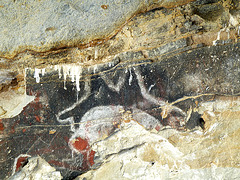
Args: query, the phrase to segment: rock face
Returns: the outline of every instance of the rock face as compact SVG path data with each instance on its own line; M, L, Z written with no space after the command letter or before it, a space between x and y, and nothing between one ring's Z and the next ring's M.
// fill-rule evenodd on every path
M11 180L17 180L38 179L43 180L47 179L52 180L58 180L62 179L62 177L59 171L56 171L55 168L51 167L48 163L41 158L39 157L32 157L28 159L26 165L18 172L8 179Z
M207 0L185 1L180 0L148 1L44 1L3 1L0 5L0 35L2 39L0 47L0 119L0 179L36 178L40 173L42 178L85 179L240 179L239 130L239 97L240 89L239 77L240 71L239 54L240 40L240 3L236 1Z
M197 110L202 113L205 121L205 131L197 130L190 132L181 132L171 129L160 131L157 133L146 131L144 128L134 121L128 123L124 123L122 129L110 137L102 141L94 143L92 148L96 153L96 162L101 161L101 165L98 169L89 171L76 179L225 179L240 178L239 161L239 150L235 148L239 146L238 136L239 126L239 109L232 110L239 102L239 98L230 98L222 97L213 102L202 103ZM236 125L233 127L229 127L230 121ZM227 104L222 105L223 100ZM230 157L235 157L234 160Z
M27 2L23 0L17 1L9 1L5 0L1 2L1 11L0 32L1 36L0 56L9 57L15 56L16 54L25 50L31 50L40 52L44 52L52 49L83 45L100 42L101 43L100 39L104 39L112 36L122 27L125 22L136 14L150 9L156 7L169 7L187 3L191 0L185 2L181 0L147 1L142 0L112 1L95 1L97 0L83 1L79 0L74 2L70 1L45 0L41 1L33 0Z

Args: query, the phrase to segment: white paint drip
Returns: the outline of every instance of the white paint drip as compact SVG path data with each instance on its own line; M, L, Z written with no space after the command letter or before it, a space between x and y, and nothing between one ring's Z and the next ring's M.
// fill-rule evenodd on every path
M66 82L67 74L64 74L64 89L67 90L66 86Z
M43 68L42 71L42 76L46 75L45 74L45 68Z
M34 77L35 78L37 83L41 82L40 81L40 77L39 74L42 72L41 69L35 68Z
M232 25L233 26L237 28L238 30L237 32L239 37L240 32L240 29L238 17L234 16L230 14L229 22L228 26L223 28L224 29L220 29L220 31L218 33L217 39L213 41L213 45L217 45L216 41L220 40L220 38L221 32L226 31L228 34L228 39L230 39L230 31L229 27L230 29Z
M55 65L54 68L55 71L59 70L58 71L59 78L61 78L62 77L61 70L62 69L60 65Z
M75 82L76 83L76 87L77 91L80 91L80 82L79 84L81 73L82 75L82 67L79 65L73 64L69 64L67 65L57 65L55 66L55 70L58 70L59 78L63 77L62 76L61 72L63 73L64 83L64 87L65 91L67 89L66 87L66 83L67 77L70 77L72 82Z
M95 74L97 69L97 65L94 65L93 72Z
M131 67L129 70L130 75L129 80L129 84L131 87L132 79L133 81L133 76L131 71Z

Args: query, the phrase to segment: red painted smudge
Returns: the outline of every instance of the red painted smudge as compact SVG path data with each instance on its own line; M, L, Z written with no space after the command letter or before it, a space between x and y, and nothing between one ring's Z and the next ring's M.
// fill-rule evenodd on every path
M91 150L91 148L87 140L85 139L81 139L83 138L79 137L71 141L72 146L79 152L83 155L83 163L82 167L83 169L87 169L94 164L94 159L95 151Z
M66 142L69 142L69 137L65 136L63 137Z
M32 96L33 94L33 92L30 88L27 92L28 95Z
M23 129L22 132L25 133L26 131L26 129Z
M6 141L2 139L0 139L0 145L2 145L7 142L8 141ZM3 146L0 147L3 148Z
M22 166L26 163L28 156L22 156L24 157L19 157L17 160L15 172L19 171L21 167L24 167Z
M95 151L91 150L91 151L88 156L88 160L91 166L94 164L94 159Z
M6 128L4 128L4 123L3 125L1 118L0 120L0 131L2 131Z
M84 150L89 150L89 148L90 148L88 143L87 140L81 139L83 138L77 137L79 138L76 138L72 144L74 148L80 152Z
M40 93L37 93L37 95L35 99L34 100L35 102L39 102L40 98L39 94L40 96Z
M12 134L15 133L15 129L13 125L11 128L11 132Z
M59 161L53 160L49 161L48 162L48 163L56 166L63 167L64 167L64 163Z
M154 128L158 131L160 130L160 126L158 125Z
M19 124L20 120L18 120L15 122L14 123L11 128L11 133L15 133L15 126Z
M37 122L41 122L41 117L34 115L36 116L34 116Z
M43 107L43 105L39 102L33 102L29 104L31 108L35 110L36 111L38 111L42 109Z

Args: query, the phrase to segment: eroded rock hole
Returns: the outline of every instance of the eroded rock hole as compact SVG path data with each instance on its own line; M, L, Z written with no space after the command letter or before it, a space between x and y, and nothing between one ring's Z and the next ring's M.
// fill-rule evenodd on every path
M205 122L203 118L202 119L202 115L197 112L193 112L191 115L191 116L186 124L186 128L191 129L193 129L198 126L202 128L203 130L204 128Z
M26 160L22 162L22 167L26 166L28 163L29 162L27 158Z
M204 124L205 126L205 122L203 118L199 118L199 123L201 128L204 129L205 129Z

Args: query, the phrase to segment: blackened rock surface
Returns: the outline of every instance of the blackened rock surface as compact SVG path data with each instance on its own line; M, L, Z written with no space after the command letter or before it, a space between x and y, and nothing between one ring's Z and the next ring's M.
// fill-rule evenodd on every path
M165 45L158 47L148 51L149 58L151 58L157 56L164 55L162 54L168 53L172 51L176 51L178 49L183 48L187 46L187 39L181 39L179 40L178 40L174 42L169 43Z
M192 129L198 126L202 128L203 130L204 128L204 121L201 116L202 115L197 112L192 112L190 117L187 123L186 122L186 126L188 129Z
M94 156L95 152L90 149L90 142L86 138L92 135L87 133L92 131L91 124L100 131L95 139L102 139L120 128L120 121L135 117L137 122L138 118L134 113L142 112L154 123L159 122L160 126L152 126L147 123L147 128L152 128L158 130L163 126L169 126L176 129L182 129L186 117L186 113L190 106L194 105L194 100L202 101L211 99L215 94L222 95L237 95L240 91L239 75L240 71L239 66L239 43L219 46L193 48L188 46L169 53L155 53L154 58L131 62L132 59L121 61L120 57L114 64L106 65L100 65L89 69L83 67L79 81L79 92L77 88L76 80L72 82L71 77L68 76L64 82L63 73L63 67L60 71L62 75L60 78L57 70L49 68L44 75L40 75L39 84L34 77L34 70L27 70L27 94L35 97L34 101L25 107L21 114L14 118L2 120L6 128L4 130L5 137L1 143L1 157L6 158L1 160L1 177L2 179L11 174L13 164L16 157L21 154L27 154L33 156L39 155L47 161L50 165L55 167L62 172L62 176L66 176L72 173L82 173L89 169L94 163ZM92 119L88 122L82 122L84 115L94 108L104 115L104 106L109 114L111 108L113 116L100 119L92 113ZM98 121L102 123L111 124L113 126L105 126L97 127ZM186 100L180 99L186 96L197 96L201 94L201 97L190 97ZM138 55L134 56L134 52L131 52L129 58L138 57ZM171 104L171 103L179 99L179 103ZM115 122L113 121L116 117L121 120ZM86 136L81 133L77 134L79 132L85 132Z

